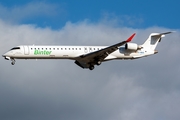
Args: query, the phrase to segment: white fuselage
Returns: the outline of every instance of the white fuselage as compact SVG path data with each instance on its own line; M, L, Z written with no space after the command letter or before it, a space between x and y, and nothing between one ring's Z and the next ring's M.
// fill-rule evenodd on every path
M11 64L14 65L15 63L15 59L68 59L75 60L74 64L76 64L82 68L88 68L93 71L95 65L99 65L104 61L112 60L117 59L135 59L155 54L158 52L155 49L157 45L166 34L173 33L171 32L166 32L164 33L151 33L146 41L141 45L139 45L135 43L130 43L133 38L135 35L135 33L130 36L127 40L120 42L110 46L37 46L33 45L31 46L27 45L23 45L15 47L10 50L4 54L2 56L7 60L11 60Z
M13 48L9 51L3 55L5 57L11 59L9 58L16 59L69 59L76 60L76 58L82 55L97 51L107 47L108 46L34 46L36 45L31 46L27 45L22 45L24 46L18 46ZM104 60L121 59L132 59L142 57L149 55L154 54L154 51L150 52L150 53L143 49L135 51L127 50L122 46L117 50L107 56Z

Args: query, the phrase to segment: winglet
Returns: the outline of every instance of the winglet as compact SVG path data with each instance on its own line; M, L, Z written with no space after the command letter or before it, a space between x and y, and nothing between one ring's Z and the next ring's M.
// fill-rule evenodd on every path
M126 42L130 42L132 40L136 33L135 33L127 39Z

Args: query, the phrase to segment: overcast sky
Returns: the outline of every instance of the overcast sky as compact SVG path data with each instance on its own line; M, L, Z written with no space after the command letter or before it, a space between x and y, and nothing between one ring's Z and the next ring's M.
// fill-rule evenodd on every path
M177 31L168 35L158 44L157 49L159 53L155 55L135 60L116 60L103 63L92 71L78 67L73 61L69 60L17 60L13 67L9 62L3 58L0 59L0 119L3 120L171 120L180 120L180 102L180 58L179 54L180 48L180 25L179 23L180 19L178 15L180 10L179 6L180 2L175 0L173 3L170 1L159 2L154 0L146 3L140 0L139 3L123 1L119 2L113 0L109 1L94 1L88 2L82 1L78 2L68 0L59 2L55 0L47 0L39 2L31 0L22 0L13 1L7 0L0 3L0 53L1 55L7 51L12 47L19 45L30 45L34 44L39 45L111 45L124 40L134 33L137 33L133 41L141 45L152 32L158 32Z

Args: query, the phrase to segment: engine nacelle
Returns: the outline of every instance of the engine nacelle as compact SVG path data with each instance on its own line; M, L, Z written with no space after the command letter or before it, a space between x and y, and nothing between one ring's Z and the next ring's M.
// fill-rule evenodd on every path
M134 51L138 50L139 46L135 43L126 43L125 45L125 49L127 50L131 50Z

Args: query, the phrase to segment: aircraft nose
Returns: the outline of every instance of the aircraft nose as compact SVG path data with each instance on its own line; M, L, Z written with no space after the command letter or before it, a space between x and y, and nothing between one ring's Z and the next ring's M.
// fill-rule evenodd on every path
M2 55L6 60L10 60L11 58L6 54L8 53L6 53Z
M11 53L12 52L8 51L6 52L1 56L6 57L11 55Z
M6 54L3 54L2 57L6 57Z

